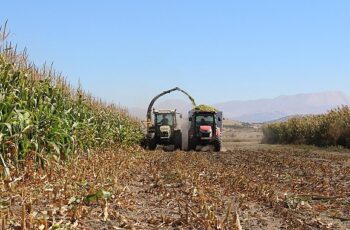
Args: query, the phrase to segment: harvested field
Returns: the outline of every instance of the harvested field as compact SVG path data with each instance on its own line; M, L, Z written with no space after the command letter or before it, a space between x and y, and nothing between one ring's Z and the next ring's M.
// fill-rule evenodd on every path
M80 157L64 166L51 161L51 166L45 170L33 171L28 164L25 174L18 174L14 182L2 181L0 203L2 223L3 228L16 229L25 225L29 228L56 229L72 228L87 229L235 229L247 229L350 229L350 154L344 152L340 153L317 149L306 149L301 147L261 145L253 143L226 144L227 151L217 154L209 152L165 152L161 151L149 152L138 148L122 149L117 147L111 150L99 152L92 156Z

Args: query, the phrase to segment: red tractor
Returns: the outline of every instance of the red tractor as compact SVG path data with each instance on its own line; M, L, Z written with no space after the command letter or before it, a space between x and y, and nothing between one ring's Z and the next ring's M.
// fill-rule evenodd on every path
M189 140L188 144L189 146L189 150L196 150L197 146L203 146L210 145L214 146L214 150L217 152L221 151L221 146L222 142L221 138L221 134L223 126L222 119L223 121L223 115L222 111L218 111L212 107L206 106L198 106L189 112L189 120L191 123L188 136Z

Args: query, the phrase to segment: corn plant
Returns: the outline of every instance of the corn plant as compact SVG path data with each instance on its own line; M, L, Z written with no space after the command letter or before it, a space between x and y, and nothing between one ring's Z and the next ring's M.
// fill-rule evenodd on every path
M26 52L17 52L15 47L1 40L5 39L5 31L0 29L0 34L3 39L0 39L0 150L1 156L8 164L17 166L23 162L29 152L34 152L37 160L42 161L46 156L51 155L63 160L82 151L88 151L93 148L108 147L115 145L131 145L139 142L142 136L138 122L128 116L127 111L112 105L106 104L85 93L81 88L73 89L64 78L45 66L40 69L28 61Z
M335 146L333 145L343 146L349 148L350 146L350 108L347 106L343 106L329 111L327 114L308 116L297 118L293 118L285 122L269 124L263 127L264 138L264 142L275 144L279 143L282 144L304 144L320 146Z

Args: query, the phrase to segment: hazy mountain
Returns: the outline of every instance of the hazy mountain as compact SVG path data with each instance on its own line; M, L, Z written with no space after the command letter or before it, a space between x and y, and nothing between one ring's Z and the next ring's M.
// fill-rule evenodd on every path
M326 92L306 94L301 94L286 96L281 96L270 99L264 99L241 101L232 101L214 104L214 106L223 111L226 118L238 120L244 122L254 123L271 121L286 117L297 115L314 114L324 113L333 108L343 105L350 105L350 97L343 93L336 91ZM155 109L168 109L175 108L185 116L192 107L192 106L188 101L180 99L171 99L169 100L161 100L154 105ZM146 114L146 105L145 108L130 108L129 110L130 114L143 120L145 120Z
M287 96L281 96L271 99L264 99L244 101L231 101L223 103L220 103L213 105L224 111L225 117L235 119L246 122L263 122L275 120L293 115L304 114L317 114L324 113L333 108L343 105L350 105L350 97L343 93L335 91L337 92L326 92L307 94L302 94Z

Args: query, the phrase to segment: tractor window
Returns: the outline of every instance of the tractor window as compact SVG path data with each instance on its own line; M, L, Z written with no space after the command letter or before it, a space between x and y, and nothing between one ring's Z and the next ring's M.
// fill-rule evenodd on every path
M174 123L174 119L172 114L158 114L156 117L156 121L157 125L161 126L162 125L168 125L172 126Z
M197 126L206 125L213 125L214 121L214 116L210 114L211 115L207 114L209 115L197 115L196 118L196 124Z

